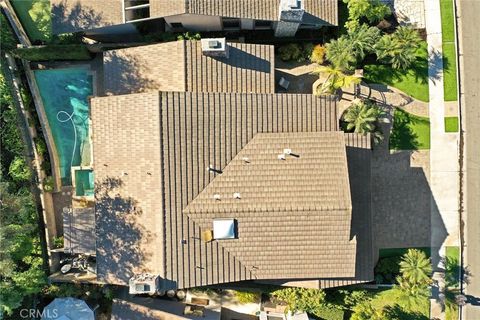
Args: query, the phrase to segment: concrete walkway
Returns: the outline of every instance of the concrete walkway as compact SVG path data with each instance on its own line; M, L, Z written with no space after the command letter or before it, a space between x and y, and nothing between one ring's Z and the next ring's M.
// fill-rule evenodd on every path
M442 37L440 5L440 0L425 0L426 27L429 57L429 108L431 131L430 170L430 177L432 197L431 221L432 229L431 236L432 260L434 271L433 279L439 286L433 290L431 305L431 318L445 319L444 307L438 296L444 289L444 267L441 258L445 256L445 246L459 246L459 225L458 221L459 207L459 133L445 133L444 119L445 113L443 78ZM443 227L447 229L447 237L439 232Z

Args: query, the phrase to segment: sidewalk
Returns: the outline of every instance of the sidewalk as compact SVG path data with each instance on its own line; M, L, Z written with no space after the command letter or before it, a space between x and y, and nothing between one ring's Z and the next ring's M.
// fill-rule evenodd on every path
M445 133L444 119L445 113L443 78L442 35L440 5L439 0L425 0L426 27L429 58L429 109L431 132L430 169L432 200L431 224L432 228L431 238L432 256L432 261L434 272L433 279L437 281L440 292L444 290L444 272L441 260L445 253L445 246L459 246L459 227L458 223L459 197L459 133ZM431 318L445 319L443 307L439 300L432 296L431 305ZM448 235L446 239L437 232L443 224L447 230Z

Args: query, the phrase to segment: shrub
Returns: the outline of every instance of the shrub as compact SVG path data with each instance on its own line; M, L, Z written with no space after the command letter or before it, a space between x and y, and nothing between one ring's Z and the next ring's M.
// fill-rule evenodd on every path
M52 176L49 176L45 178L43 182L44 191L47 192L53 192L54 188L54 180Z
M288 305L288 310L293 312L298 311L302 311L314 314L318 308L324 307L324 303L326 294L323 290L313 289L299 288L295 288L287 288L274 291L270 294L274 297L284 302Z
M259 301L261 297L261 295L259 292L241 291L235 291L235 296L238 301L243 304L251 303L255 303Z
M19 156L16 156L10 164L9 169L9 174L14 181L19 182L25 181L29 181L32 175L31 171L26 162L24 158Z
M64 244L64 240L63 236L59 236L61 237L54 237L53 242L54 249L55 248L63 248Z
M375 268L375 272L376 274L381 276L382 277L382 281L385 280L390 280L387 282L391 283L393 282L392 280L400 273L400 269L399 265L401 258L400 256L396 256L392 257L380 258Z
M88 60L92 59L92 55L85 45L53 45L39 46L27 48L19 48L14 50L13 52L16 57L24 59L30 61L38 61L61 60Z
M316 309L312 314L318 318L326 320L343 320L345 315L344 316L344 311L338 308L330 306L320 306L316 308Z
M51 165L49 161L48 160L44 160L41 165L41 169L45 171L47 175L50 174L51 174Z
M181 34L177 36L177 40L193 40L198 41L196 40L201 40L201 36L200 33L193 33L187 32L182 34Z
M37 136L34 140L36 149L38 153L40 156L44 156L45 155L47 151L47 147L45 142L42 138L38 137Z
M370 296L369 296L367 291L363 290L353 290L355 291L340 290L344 295L343 303L347 308L351 309L355 306L370 300Z
M314 63L323 64L326 51L326 48L319 44L320 45L316 45L313 49L310 56L310 61Z
M300 45L295 43L291 43L280 47L279 50L280 58L284 61L289 61L293 60L298 61L303 59L303 54L302 49Z

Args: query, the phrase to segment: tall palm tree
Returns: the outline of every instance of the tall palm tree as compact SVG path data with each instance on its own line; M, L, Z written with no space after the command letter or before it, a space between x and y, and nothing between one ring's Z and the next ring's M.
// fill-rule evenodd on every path
M430 277L432 273L432 268L430 260L425 253L419 250L415 249L409 249L406 254L402 258L400 265L400 270L402 278L413 285L424 286L428 285L431 281Z
M332 40L325 45L326 51L326 57L332 64L334 66L342 71L351 70L353 69L356 62L356 57L351 44L349 40L345 37L340 37L340 38Z
M379 29L375 27L370 27L365 24L363 24L356 29L348 31L348 40L356 58L357 62L359 62L365 58L366 54L374 52L374 45L378 42L381 37L381 33Z
M348 87L353 84L358 84L361 82L361 78L355 75L349 75L343 72L340 68L333 66L319 66L311 73L316 74L322 74L326 76L326 80L324 81L322 85L315 89L313 93L315 95L332 94L338 89Z
M379 60L383 60L388 63L392 64L393 68L398 69L406 69L410 68L417 58L417 50L421 43L421 40L417 31L408 27L399 27L392 35L385 35L381 37L374 47L376 53Z
M386 116L386 112L371 101L365 100L367 101L356 101L348 108L343 116L343 121L346 122L346 131L364 134L368 133L372 133L376 143L383 139L383 135L378 127L378 123L384 122L382 123L388 122Z

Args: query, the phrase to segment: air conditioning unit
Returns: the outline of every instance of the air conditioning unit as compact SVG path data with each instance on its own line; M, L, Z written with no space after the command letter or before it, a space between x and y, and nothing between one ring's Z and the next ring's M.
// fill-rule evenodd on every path
M145 294L154 295L158 293L159 291L160 278L158 275L154 275L146 273L142 274L134 275L129 281L129 293L134 295L139 294Z
M205 39L201 39L202 51L205 56L217 57L224 58L228 58L229 56L229 52L227 43L225 38L207 38Z

